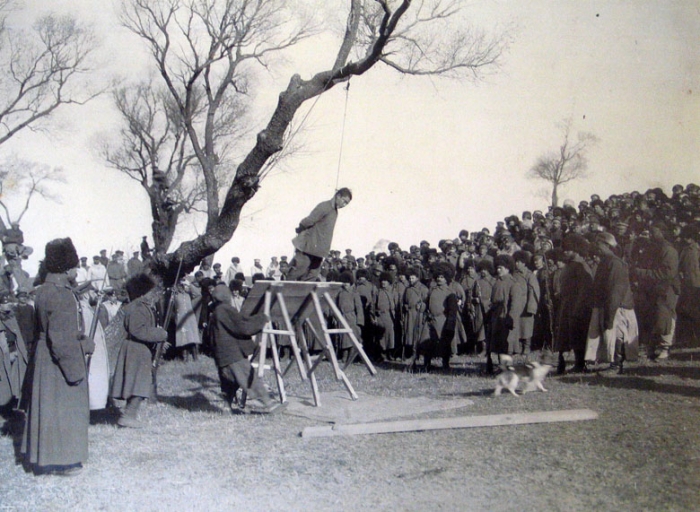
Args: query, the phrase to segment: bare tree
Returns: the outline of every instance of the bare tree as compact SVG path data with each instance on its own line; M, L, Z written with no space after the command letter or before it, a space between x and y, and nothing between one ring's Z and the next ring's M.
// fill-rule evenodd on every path
M558 207L558 187L572 181L588 177L588 162L586 157L587 153L598 141L596 136L588 132L579 132L574 141L571 134L572 120L571 117L562 123L563 140L557 151L552 151L541 155L527 173L529 178L545 180L552 185L551 200L551 207Z
M73 17L50 15L38 18L31 31L15 30L6 23L7 12L11 5L10 1L0 1L0 101L0 145L25 128L35 129L61 105L72 104L83 104L98 94L89 90L84 83L78 83L81 76L91 72L90 57L96 46L96 41L91 30L81 25Z
M60 197L53 192L52 186L58 183L66 183L63 169L58 167L52 167L12 156L0 164L0 203L4 216L0 215L0 232L4 232L7 226L13 223L19 223L24 215L28 211L32 199L37 196L52 201L60 203ZM13 214L10 211L14 205L8 202L7 197L12 198L12 203L18 203L20 209Z
M296 113L304 103L353 77L361 75L381 63L403 74L477 78L481 72L494 66L505 49L506 40L502 35L490 39L483 34L461 30L457 20L462 4L457 0L348 0L347 20L333 64L306 80L297 74L292 76L286 89L280 93L277 107L264 128L258 133L256 143L238 165L220 204L216 168L221 162L215 136L217 116L226 98L233 94L246 94L241 84L246 71L256 65L269 66L273 56L319 33L321 27L313 22L313 16L300 17L293 6L283 0L127 0L121 18L123 24L147 44L157 70L179 112L203 178L206 192L207 225L204 234L183 243L173 253L156 258L159 272L168 280L181 260L183 271L190 271L201 259L214 253L231 238L238 225L243 207L257 192L268 162L284 148L285 138Z
M158 88L149 81L115 89L113 93L114 103L121 117L122 125L117 142L105 141L100 150L101 155L108 164L139 183L149 198L153 222L152 229L155 253L165 252L171 243L180 215L194 211L202 211L205 207L205 190L182 119L169 94L162 88Z

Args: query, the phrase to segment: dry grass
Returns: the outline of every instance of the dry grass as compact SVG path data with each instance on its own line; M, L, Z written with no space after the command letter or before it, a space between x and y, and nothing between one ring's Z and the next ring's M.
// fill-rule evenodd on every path
M72 479L32 476L14 461L22 418L7 421L0 443L0 510L426 510L697 510L700 493L700 369L698 348L676 352L668 362L631 364L625 376L565 376L546 380L551 393L531 393L523 397L491 397L492 380L478 376L476 361L461 357L452 373L406 375L399 365L385 366L372 378L362 366L356 364L347 372L356 390L371 394L396 396L469 397L475 402L470 408L433 415L444 416L587 408L600 412L598 421L330 438L302 439L299 432L313 421L291 416L231 416L220 397L214 364L207 357L191 363L167 362L161 369L159 386L161 402L145 406L140 414L147 426L142 430L118 429L115 410L94 414L90 434L90 460L84 473ZM286 382L289 394L308 394L308 387L291 371ZM342 389L324 365L320 376L321 392Z

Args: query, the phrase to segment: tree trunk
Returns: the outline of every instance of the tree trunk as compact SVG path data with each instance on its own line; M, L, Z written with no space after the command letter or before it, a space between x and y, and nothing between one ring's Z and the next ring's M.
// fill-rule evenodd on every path
M558 188L556 183L554 183L553 186L551 200L551 204L552 208L554 208L558 206L558 193L557 188Z

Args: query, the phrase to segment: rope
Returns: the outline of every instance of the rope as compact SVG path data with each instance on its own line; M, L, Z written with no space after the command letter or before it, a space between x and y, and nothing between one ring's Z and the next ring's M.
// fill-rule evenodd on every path
M346 93L342 126L341 133L339 154L338 161L335 189L336 193L338 189L341 166L342 157L344 141L344 136L346 124L349 93L350 82L348 81L346 88Z

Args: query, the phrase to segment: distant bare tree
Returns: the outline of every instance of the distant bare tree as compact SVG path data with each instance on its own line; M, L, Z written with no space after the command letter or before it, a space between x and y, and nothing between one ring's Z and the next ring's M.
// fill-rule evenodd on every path
M96 46L96 41L91 30L81 25L73 17L49 15L37 19L31 31L16 30L8 25L7 18L12 2L5 0L0 2L0 146L25 128L35 129L61 105L85 103L96 96L84 83L79 83L79 78L91 71L90 57Z
M121 18L123 25L143 40L150 52L156 69L179 113L205 186L207 221L205 232L193 239L182 243L175 252L156 258L159 273L169 280L182 260L182 272L189 272L205 257L213 254L230 239L238 226L243 207L256 193L272 159L283 149L296 113L305 102L356 76L362 75L378 64L384 64L402 74L476 78L496 65L508 42L504 36L488 37L479 32L464 29L467 20L458 19L463 5L459 0L348 0L346 23L332 65L306 80L294 73L286 89L280 93L277 106L264 128L259 132L254 146L237 166L221 203L219 197L220 184L216 168L223 163L216 137L217 121L227 100L233 96L246 94L246 73L255 66L270 67L274 62L271 57L319 34L323 27L311 11L307 17L300 13L299 4L276 0L126 0Z
M562 123L563 140L557 151L552 151L541 155L527 173L529 178L545 180L552 185L551 200L551 207L558 207L558 188L562 185L572 181L588 177L588 162L586 157L587 153L598 141L596 136L588 132L578 132L576 140L572 140L571 132L572 120L571 117Z
M52 189L52 185L59 183L66 183L63 168L53 167L13 156L0 163L0 206L4 214L0 216L0 231L4 231L6 227L15 222L19 223L24 215L28 211L32 199L38 196L48 200L60 203L60 198ZM12 198L12 203L18 203L20 209L13 214L7 198Z
M108 165L120 171L140 184L148 196L151 209L154 249L156 253L166 252L171 242L181 214L196 211L204 211L206 204L205 188L197 167L197 161L186 134L186 128L168 92L149 81L115 89L113 93L113 101L121 117L122 124L117 141L105 141L100 150L101 155Z

